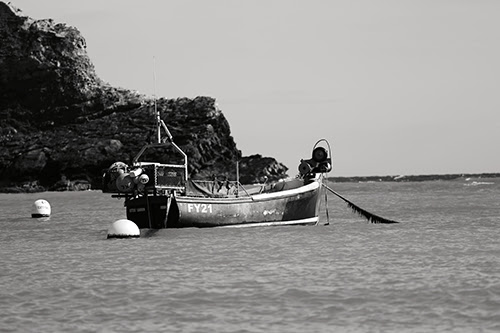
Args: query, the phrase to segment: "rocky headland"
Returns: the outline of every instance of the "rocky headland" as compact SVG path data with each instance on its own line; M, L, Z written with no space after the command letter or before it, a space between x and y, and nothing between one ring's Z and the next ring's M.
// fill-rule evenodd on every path
M100 189L103 170L116 161L129 163L143 145L155 140L154 100L137 92L111 86L97 76L93 65L86 52L86 41L76 28L48 19L37 20L24 16L21 11L4 2L0 2L0 192ZM188 155L190 177L195 178L221 176L230 179L235 179L236 161L239 161L240 182L251 183L287 178L287 167L272 158L258 155L242 156L231 134L230 126L222 111L217 108L214 98L208 97L157 99L156 104L162 118L168 126L176 144Z

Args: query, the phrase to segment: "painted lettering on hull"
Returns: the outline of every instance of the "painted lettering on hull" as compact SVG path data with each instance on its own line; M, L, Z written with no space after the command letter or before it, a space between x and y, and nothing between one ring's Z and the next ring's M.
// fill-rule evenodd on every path
M209 214L213 213L213 211L212 204L197 204L189 203L187 204L188 212L205 213Z

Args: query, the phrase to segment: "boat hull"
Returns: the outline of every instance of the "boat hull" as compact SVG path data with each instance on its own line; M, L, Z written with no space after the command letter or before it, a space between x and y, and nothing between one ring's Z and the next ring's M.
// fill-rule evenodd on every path
M185 196L172 197L151 195L128 199L125 203L127 210L127 218L137 224L139 228L160 229L164 228L207 227L246 227L284 225L313 225L318 223L319 193L321 187L319 181L314 181L309 184L297 188L271 193L259 194L242 197L212 198Z

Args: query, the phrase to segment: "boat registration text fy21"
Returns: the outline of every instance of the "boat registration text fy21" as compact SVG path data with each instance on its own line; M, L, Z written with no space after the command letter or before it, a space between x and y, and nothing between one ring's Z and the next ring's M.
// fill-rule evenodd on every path
M205 213L213 213L213 211L212 204L198 204L188 203L188 212Z

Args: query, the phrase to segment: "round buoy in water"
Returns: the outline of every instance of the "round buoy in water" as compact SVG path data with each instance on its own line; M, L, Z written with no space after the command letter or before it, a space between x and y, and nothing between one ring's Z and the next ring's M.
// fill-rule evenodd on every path
M39 199L34 202L32 210L32 214L31 214L33 218L48 217L50 216L51 212L51 208L50 203L43 199Z
M132 221L125 219L121 219L112 223L108 230L107 238L136 238L140 237L140 231L136 224Z

